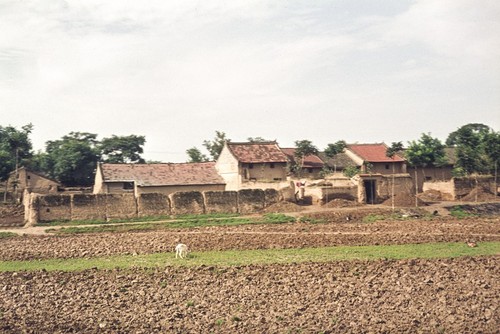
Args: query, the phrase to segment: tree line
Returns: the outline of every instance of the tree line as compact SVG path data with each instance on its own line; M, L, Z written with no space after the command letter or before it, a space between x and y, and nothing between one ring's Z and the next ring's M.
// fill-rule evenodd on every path
M32 143L29 137L33 129L33 125L29 124L17 129L11 126L0 127L0 181L6 180L13 171L22 166L41 172L67 186L91 186L94 182L94 173L98 162L117 163L145 163L141 156L145 142L145 137L136 135L122 136L113 135L109 137L98 140L96 134L85 132L71 132L60 139L46 142L45 151L33 152Z
M32 123L18 128L11 126L0 126L0 181L5 181L13 171L20 167L26 167L43 173L67 186L89 186L93 184L97 162L112 163L144 163L143 155L143 147L146 141L145 136L136 135L120 136L113 135L99 140L97 134L85 132L71 132L59 139L46 142L44 151L34 152L30 138L33 128ZM470 122L450 134L444 143L424 132L419 139L408 142L408 146L404 149L402 142L393 142L388 151L388 157L392 157L396 154L404 155L410 166L418 168L434 166L439 167L447 163L445 153L445 147L455 147L456 155L455 176L462 176L474 174L496 174L500 157L500 133L483 124ZM231 141L223 131L216 131L214 139L202 141L202 145L208 153L203 153L199 148L193 147L186 150L187 162L216 161L226 141ZM291 172L299 172L307 155L316 155L321 151L309 140L296 140L295 145L295 160L291 167ZM322 151L330 158L344 151L346 143L343 139L329 144ZM248 142L266 142L267 140L261 137L249 137Z

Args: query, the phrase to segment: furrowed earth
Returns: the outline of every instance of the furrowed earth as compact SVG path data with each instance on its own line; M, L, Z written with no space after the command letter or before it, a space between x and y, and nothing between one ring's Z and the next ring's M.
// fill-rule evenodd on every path
M266 264L242 266L164 266L146 269L142 268L100 270L92 269L73 272L51 271L21 271L0 273L0 333L305 333L497 333L500 327L499 300L500 255L491 256L484 256L432 259L331 261L323 263ZM500 218L497 214L459 219L450 216L399 220L384 220L366 223L361 219L369 213L357 208L333 209L299 215L307 218L294 223L271 225L250 225L226 227L206 227L138 232L38 236L34 235L0 239L0 261L83 258L113 255L167 253L174 257L173 248L178 241L188 244L193 252L233 250L302 248L348 245L380 245L475 241L480 248L483 241L500 241Z

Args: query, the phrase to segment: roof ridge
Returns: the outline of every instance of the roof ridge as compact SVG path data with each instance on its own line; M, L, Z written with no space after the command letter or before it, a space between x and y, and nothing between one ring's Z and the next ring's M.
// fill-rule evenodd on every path
M228 145L255 145L272 144L277 144L277 141L261 141L263 142L258 141L256 142L227 142Z

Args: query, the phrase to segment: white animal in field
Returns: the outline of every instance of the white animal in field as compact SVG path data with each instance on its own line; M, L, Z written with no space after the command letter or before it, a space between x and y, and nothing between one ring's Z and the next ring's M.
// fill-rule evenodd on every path
M188 252L188 248L187 245L183 244L184 243L179 243L175 248L176 254L176 258L180 257L182 259L186 257Z

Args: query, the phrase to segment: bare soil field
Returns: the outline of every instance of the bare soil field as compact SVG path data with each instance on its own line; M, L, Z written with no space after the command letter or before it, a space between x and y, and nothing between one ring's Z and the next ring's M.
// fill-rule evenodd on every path
M89 270L74 273L58 272L0 273L0 332L5 333L497 333L500 325L498 305L500 292L498 281L500 257L496 256L434 260L362 261L233 267L226 268L206 267L187 268L181 267L152 270L135 269L126 271L114 270L105 271Z
M54 258L77 258L125 254L146 254L162 252L172 252L178 241L188 244L192 251L260 249L273 249L336 246L341 245L373 245L441 242L500 241L500 218L477 218L456 219L452 217L437 217L431 220L378 221L371 223L337 221L339 216L346 212L327 211L309 215L311 219L328 221L329 223L317 224L302 222L273 225L250 225L227 227L212 227L144 232L112 233L104 233L50 236L29 236L5 239L0 242L0 260L30 260Z
M500 326L500 284L500 256L493 256L424 260L335 261L324 263L312 263L226 267L201 266L197 267L166 267L153 269L107 270L86 270L78 272L0 272L0 333L412 333L497 333ZM362 222L363 213L356 207L348 210L329 210L307 213L307 218L300 222L274 225L254 225L163 230L146 232L104 233L57 236L28 236L0 239L0 260L32 260L58 258L83 258L109 255L172 252L177 241L187 243L192 251L294 248L345 245L371 245L476 241L481 248L481 241L500 241L500 219L498 215L457 219L451 216L420 219Z

